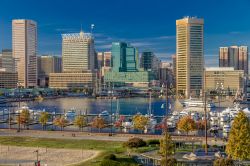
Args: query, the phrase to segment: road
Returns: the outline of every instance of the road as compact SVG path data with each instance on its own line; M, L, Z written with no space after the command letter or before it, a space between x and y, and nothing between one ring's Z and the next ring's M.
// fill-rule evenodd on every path
M119 141L123 142L128 140L130 138L137 137L141 138L145 140L154 139L159 139L163 136L159 135L155 135L137 134L116 134L110 137L108 133L99 133L79 132L59 131L48 131L28 130L21 130L21 132L17 132L16 130L2 129L0 129L0 136L5 136L26 137L45 138L66 139L87 140L91 140L112 141ZM205 140L204 137L188 136L172 136L173 141L187 141L202 142L202 144L205 144ZM208 139L208 144L211 145L223 145L226 143L219 139L216 140L210 136Z

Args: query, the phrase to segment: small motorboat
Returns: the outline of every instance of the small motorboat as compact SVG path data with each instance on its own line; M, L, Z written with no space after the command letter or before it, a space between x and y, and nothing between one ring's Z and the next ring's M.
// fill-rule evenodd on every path
M106 110L104 111L103 111L98 115L101 116L109 116L109 112Z

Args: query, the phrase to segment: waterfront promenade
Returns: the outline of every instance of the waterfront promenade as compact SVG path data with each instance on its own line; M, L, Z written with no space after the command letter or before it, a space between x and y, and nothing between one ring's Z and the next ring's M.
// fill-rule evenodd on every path
M159 135L139 134L115 134L109 137L109 133L97 133L81 132L61 131L53 131L23 130L20 132L15 131L17 130L1 129L0 130L0 137L10 136L13 137L26 137L45 138L66 139L87 140L93 140L114 141L119 141L124 142L126 141L130 138L137 137L141 138L145 140L155 139L159 139L163 136ZM191 142L193 141L200 142L205 145L205 139L204 137L196 136L188 135L190 136L179 135L181 136L171 136L174 141L181 141ZM214 137L208 137L208 144L211 145L223 145L226 143L221 139L216 139L216 141Z

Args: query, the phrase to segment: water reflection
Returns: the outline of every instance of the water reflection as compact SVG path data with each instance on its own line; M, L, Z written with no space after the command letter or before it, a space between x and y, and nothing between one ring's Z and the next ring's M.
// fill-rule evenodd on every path
M148 110L149 106L149 102L148 98L129 98L119 99L119 102L115 99L112 100L112 105L110 99L104 99L82 98L57 98L59 99L55 99L45 100L41 102L34 101L28 102L23 102L22 101L21 106L27 106L35 110L42 110L44 109L49 112L64 112L69 110L73 108L74 109L78 112L83 111L81 112L85 112L85 111L89 114L99 114L104 111L107 110L109 113L111 110L111 104L112 106L112 113L115 113L118 107L118 109L120 114L132 115L137 113L139 112L143 114L146 114ZM161 99L153 99L152 102L152 111L154 115L164 115L165 113L165 109L160 107L163 105L161 104L165 104L165 100Z

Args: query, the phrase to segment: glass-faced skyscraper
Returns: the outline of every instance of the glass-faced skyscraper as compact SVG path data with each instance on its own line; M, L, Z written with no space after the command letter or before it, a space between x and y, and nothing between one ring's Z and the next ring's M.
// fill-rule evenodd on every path
M204 66L203 53L203 30L204 20L193 17L186 17L176 21L176 78L176 82L177 94L188 98L191 96L199 96L202 89L203 79L203 70Z
M113 42L112 45L112 52L113 66L112 70L118 72L133 72L138 71L139 66L138 59L138 53L136 48L131 46L126 43L122 42Z
M20 19L16 20L12 20L12 40L13 56L15 60L15 69L18 73L18 81L19 85L25 88L38 86L37 85L37 24L35 21L29 20Z

